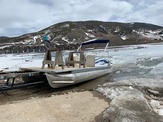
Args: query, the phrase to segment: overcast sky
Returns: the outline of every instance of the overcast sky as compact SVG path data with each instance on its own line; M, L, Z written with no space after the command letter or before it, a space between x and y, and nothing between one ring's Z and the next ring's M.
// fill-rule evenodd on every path
M127 22L141 22L150 23L158 25L163 26L163 0L0 0L0 36L18 36L26 33L35 32L43 29L59 22L68 21L75 21L96 20L104 21Z

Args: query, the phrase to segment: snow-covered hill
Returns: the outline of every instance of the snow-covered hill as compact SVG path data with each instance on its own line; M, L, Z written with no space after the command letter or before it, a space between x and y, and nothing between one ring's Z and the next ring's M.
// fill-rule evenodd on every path
M35 46L39 46L41 47L43 46L42 42L42 38L44 35L48 35L50 37L50 41L54 44L59 45L63 44L64 45L75 45L88 40L98 38L103 39L107 39L111 40L111 45L125 45L136 44L156 42L162 42L163 40L163 27L150 24L142 23L125 23L111 22L91 21L84 21L80 22L66 22L55 24L42 30L38 32L26 34L18 37L10 38L5 37L1 38L0 36L0 40L1 46L0 44L0 49L3 49L3 53L5 50L14 49L12 48L18 45L19 49L25 50L23 48L27 46L33 49L30 50L35 50ZM8 48L5 47L7 46ZM10 52L12 51L7 51Z

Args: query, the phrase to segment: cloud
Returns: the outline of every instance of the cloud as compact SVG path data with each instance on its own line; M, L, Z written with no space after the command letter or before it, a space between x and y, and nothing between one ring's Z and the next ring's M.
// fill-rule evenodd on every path
M68 21L76 21L95 20L108 21L131 22L146 22L155 24L163 26L163 17L162 13L163 9L163 4L162 0L136 0L138 1L132 0L68 0L13 0L0 0L0 7L1 8L0 15L0 36L16 36L27 33L32 32L38 31L59 22Z
M49 25L52 24L50 12L48 12L48 6L41 4L39 4L33 3L27 0L13 0L15 1L9 0L1 0L0 3L0 9L1 7L0 16L0 27L3 31L5 35L5 32L8 36L8 31L10 34L10 31L12 36L12 31L11 33L10 29L16 30L17 29L18 31L23 29L26 28L26 30L30 32L30 31L34 29L35 30L39 30L39 29ZM15 33L14 31L13 34Z
M139 0L135 2L138 2L137 6L136 3L132 3L132 0L130 1L132 4L136 4L135 5L133 9L133 11L130 11L133 13L130 13L128 17L124 20L126 21L130 21L130 22L132 21L143 22L155 24L163 26L163 13L162 15L163 7L163 1L159 0L155 0L155 2L150 0L148 1L143 1Z

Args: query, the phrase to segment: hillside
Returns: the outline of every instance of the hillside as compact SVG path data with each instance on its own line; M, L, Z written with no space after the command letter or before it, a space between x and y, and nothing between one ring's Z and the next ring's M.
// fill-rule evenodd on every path
M111 45L117 46L118 45L129 45L134 44L149 43L153 43L162 42L163 40L163 27L155 25L143 23L126 23L112 22L90 21L81 21L77 22L64 22L56 24L53 25L42 30L38 32L26 34L18 37L9 38L7 37L0 37L0 45L1 53L7 50L11 53L11 49L17 50L21 50L22 52L26 52L34 50L37 51L43 51L44 49L42 42L42 37L45 35L49 35L50 39L51 42L56 45L60 45L62 44L66 46L79 44L82 42L92 39L107 39L111 40Z

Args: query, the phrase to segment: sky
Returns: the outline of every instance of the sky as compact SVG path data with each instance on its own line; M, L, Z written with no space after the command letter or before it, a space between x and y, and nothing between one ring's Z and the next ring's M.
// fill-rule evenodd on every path
M36 32L57 23L67 21L80 21L95 20L109 22L140 22L149 23L157 25L163 26L163 0L0 0L0 36L8 36L10 37L19 36L27 33Z

